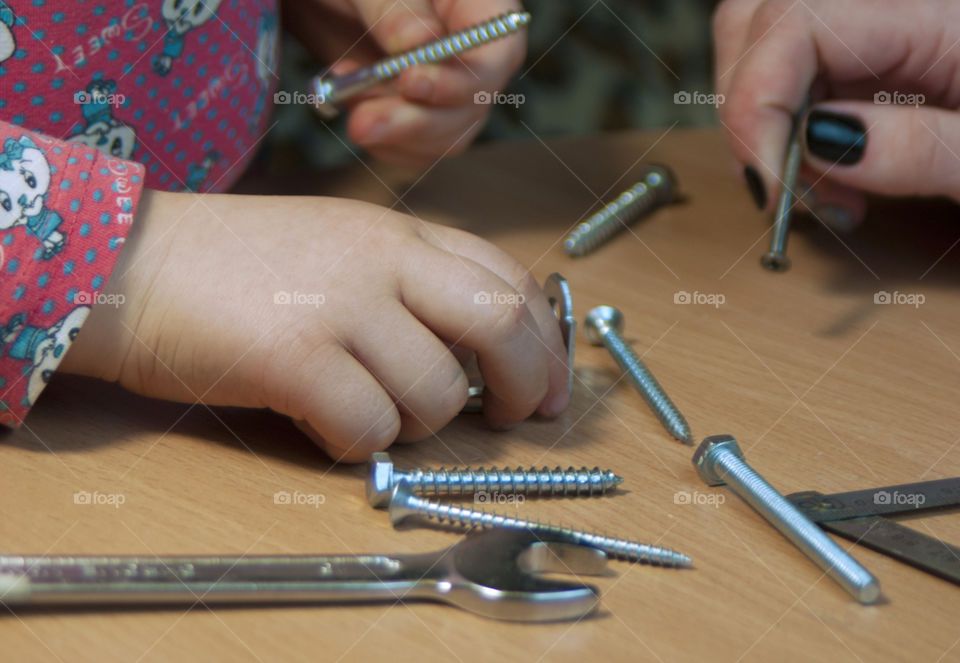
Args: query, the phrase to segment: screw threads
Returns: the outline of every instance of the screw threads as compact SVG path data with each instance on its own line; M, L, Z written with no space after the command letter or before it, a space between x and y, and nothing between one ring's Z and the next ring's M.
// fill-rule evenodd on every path
M402 492L408 486L401 484L391 504L391 518L398 522L413 512L435 521L462 527L525 529L536 533L557 535L577 544L586 545L601 550L611 557L632 562L642 562L671 567L688 566L692 560L684 554L666 548L600 535L536 521L529 521L479 510L472 510L452 505L444 504L417 497L408 492Z
M604 344L622 369L627 373L639 392L666 429L674 438L688 444L692 444L692 436L689 426L677 407L671 400L659 383L640 358L615 330L608 328L602 337Z
M623 479L608 470L569 467L565 470L558 466L552 470L546 467L540 469L519 467L513 470L506 468L450 469L441 468L437 470L423 468L401 472L395 471L395 479L407 482L413 491L422 494L436 496L457 496L481 492L538 495L597 495L607 492L622 483Z
M476 25L399 55L394 56L376 63L373 67L378 79L383 80L395 77L405 70L415 65L433 63L447 59L467 50L513 33L530 22L531 15L526 12L511 12L497 17L484 23Z
M641 180L624 192L598 212L580 224L569 234L564 243L565 253L575 257L585 255L625 228L629 224L664 204L671 202L674 196L675 179L672 173L664 166L647 166L643 171Z

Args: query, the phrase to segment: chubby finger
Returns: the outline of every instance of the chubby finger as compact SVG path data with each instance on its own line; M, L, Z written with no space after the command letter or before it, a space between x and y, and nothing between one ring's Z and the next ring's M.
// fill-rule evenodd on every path
M866 215L867 203L865 194L860 190L835 182L812 170L809 166L804 166L796 190L798 197L797 206L799 210L805 212L834 232L847 235L861 225Z
M355 7L374 40L388 53L396 54L436 39L444 34L445 29L429 0L405 0L401 2L394 0L354 0Z
M485 266L515 288L522 296L536 322L540 340L548 351L550 358L548 369L549 388L537 411L542 416L552 417L560 414L569 404L569 369L567 352L563 342L558 321L550 305L536 280L526 268L501 249L486 241L480 241L474 236L458 229L424 223L420 235L427 241L439 247L470 259Z
M752 17L756 10L765 0L723 0L715 10L712 21L715 55L715 92L726 97L737 64L746 51L750 48L749 35Z
M381 385L360 362L340 346L332 347L328 344L306 349L296 364L295 372L288 371L287 402L284 413L291 416L305 432L312 432L311 438L335 461L359 462L368 458L373 452L383 450L395 440L400 430L401 420L393 401Z
M366 320L350 333L352 351L386 388L400 411L401 423L398 441L412 441L424 439L444 426L460 412L468 397L468 381L463 368L444 343L439 339L396 300L391 298L383 301L377 308L377 325L371 325Z
M960 200L960 116L956 111L920 105L881 104L857 101L824 103L817 106L807 115L804 128L807 164L833 182L875 193L898 196L923 195L947 195Z
M490 425L500 428L508 427L526 418L538 408L549 389L549 367L552 357L538 334L538 325L522 296L513 286L482 265L467 258L431 247L426 251L418 251L416 259L403 264L398 274L403 302L425 325L446 341L475 351L479 368L484 380L484 414Z

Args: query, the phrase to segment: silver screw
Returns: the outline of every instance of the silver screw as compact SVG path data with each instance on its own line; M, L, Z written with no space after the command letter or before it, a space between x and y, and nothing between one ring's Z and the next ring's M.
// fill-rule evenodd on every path
M570 467L564 470L559 466L552 470L546 467L539 469L534 467L510 469L486 468L444 469L419 468L403 471L395 469L388 453L379 452L372 455L366 488L367 499L373 507L383 507L389 504L393 487L400 481L405 481L413 492L437 496L458 496L480 492L564 496L581 496L602 494L618 486L624 480L609 470Z
M621 312L616 308L609 306L600 306L591 310L587 316L584 327L584 335L592 345L606 347L622 369L629 375L632 382L669 433L676 439L687 444L693 444L691 431L684 417L643 362L621 336L624 322Z
M415 65L439 62L450 58L460 53L516 32L529 23L531 16L528 12L509 12L487 22L470 27L404 53L380 61L370 66L336 77L327 77L325 72L313 78L310 85L316 100L314 108L325 119L332 119L338 115L340 105L349 98L375 85L398 76L405 70Z
M627 561L640 562L672 567L689 566L692 560L684 554L665 548L601 535L536 521L528 521L479 510L471 510L453 505L443 504L414 495L408 483L401 481L394 487L389 509L390 521L396 525L413 516L419 516L427 519L462 527L476 527L487 529L498 527L509 529L527 530L539 534L559 535L572 543L589 546L605 552L608 556Z
M581 256L591 251L625 228L631 223L648 214L657 208L674 201L676 192L676 178L670 169L665 166L653 164L644 168L640 180L597 213L578 225L565 240L564 245L565 252L572 257Z
M694 455L692 462L708 486L726 485L757 511L840 585L861 603L870 604L880 597L880 586L876 578L795 507L746 463L735 439L727 434L705 438Z
M795 197L794 193L803 159L803 145L800 128L809 100L804 105L794 119L787 149L781 190L775 214L770 250L761 257L761 264L770 271L780 272L788 270L791 264L785 253L786 249Z

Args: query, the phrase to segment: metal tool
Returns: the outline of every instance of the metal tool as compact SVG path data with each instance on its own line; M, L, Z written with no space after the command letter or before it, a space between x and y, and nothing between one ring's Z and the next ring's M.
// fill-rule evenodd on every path
M189 557L79 556L0 556L0 603L10 608L41 605L86 606L142 604L249 603L325 603L426 600L445 602L483 616L496 619L534 622L578 619L592 612L600 599L596 587L539 578L534 573L555 572L603 575L607 556L593 548L573 545L559 536L515 530L497 530L470 534L453 547L434 553L413 555Z
M484 468L446 469L416 468L403 471L395 469L389 454L384 451L372 454L366 488L368 502L375 507L385 507L389 504L395 485L400 481L405 481L413 492L436 496L458 496L484 492L493 493L562 496L576 496L597 495L612 490L624 480L609 470L570 467L564 471L560 466L552 470L548 468Z
M706 437L693 456L693 464L705 482L712 486L727 485L775 527L825 572L862 604L874 603L880 597L880 586L876 578L821 530L746 463L735 439L728 435Z
M673 202L676 198L676 177L666 165L654 164L643 168L640 180L597 213L581 223L569 234L564 243L565 252L572 257L582 256L592 251L632 223L647 215L659 207Z
M803 144L801 127L809 101L808 99L794 118L787 149L783 172L782 186L775 214L770 250L761 257L761 264L770 271L787 271L791 263L785 253L789 234L791 217L794 205L798 175L803 161Z
M609 306L601 306L593 309L587 316L584 327L584 335L591 344L597 346L605 346L621 368L627 373L636 388L670 434L676 439L687 444L693 444L691 431L684 417L643 362L622 337L624 321L619 309Z
M416 496L405 482L401 481L394 488L389 507L389 514L392 524L397 525L412 517L418 517L460 527L497 528L526 531L548 535L562 541L589 546L605 552L608 556L627 561L640 562L672 567L688 566L692 563L689 557L681 553L665 548L573 529L566 527L519 519L479 510L472 510L453 505L443 504Z
M573 306L572 297L568 281L558 273L551 273L544 282L543 291L558 320L563 341L566 348L568 363L568 391L572 394L573 379L574 375L573 371L575 351L575 342L576 320L573 313ZM468 400L461 413L476 414L482 412L482 395L484 387L482 379L478 378L471 378L468 393Z
M528 12L516 11L501 15L486 22L468 28L401 54L384 59L374 64L340 76L333 76L325 72L313 78L310 85L315 101L314 108L321 117L328 120L337 117L342 103L357 94L387 80L397 77L405 70L416 65L435 63L451 58L463 52L516 32L529 23L531 16Z
M812 491L794 493L785 497L803 514L822 528L954 583L960 585L960 548L898 523L884 516L915 514L960 506L960 477L826 495Z

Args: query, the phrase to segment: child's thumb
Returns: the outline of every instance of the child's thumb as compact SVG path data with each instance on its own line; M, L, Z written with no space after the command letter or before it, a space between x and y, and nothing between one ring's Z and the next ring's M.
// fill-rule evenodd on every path
M395 54L434 40L445 34L445 29L429 0L407 0L403 3L392 0L356 0L356 6L374 39L388 53Z
M960 200L960 113L923 105L923 95L879 92L873 102L829 102L812 108L805 121L804 132L807 151L806 162L829 180L869 192L888 195L947 195Z

